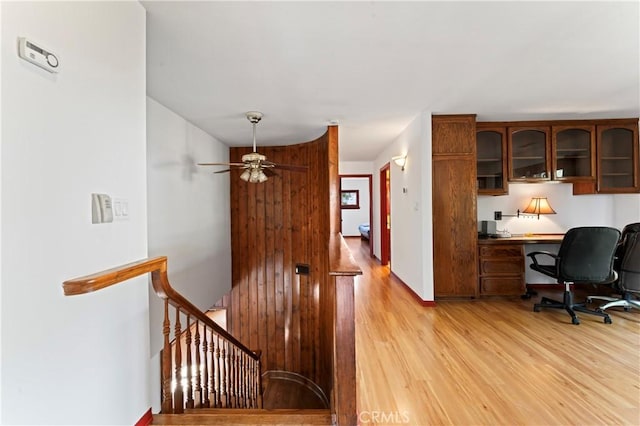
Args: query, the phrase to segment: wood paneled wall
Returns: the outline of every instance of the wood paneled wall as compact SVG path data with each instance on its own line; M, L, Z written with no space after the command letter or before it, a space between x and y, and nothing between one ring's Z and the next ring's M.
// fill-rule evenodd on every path
M331 230L339 216L332 198L337 198L337 127L329 127L326 134L314 141L291 146L271 147L259 147L258 151L273 162L309 166L308 172L301 173L276 170L278 175L261 184L252 184L240 180L238 171L231 171L232 290L228 300L228 330L239 340L252 349L262 349L262 371L283 370L298 373L314 381L326 390L324 378L331 373L323 359L327 347L322 336L325 320L320 312L329 294L328 242ZM249 148L230 148L230 162L240 161L242 155L251 152ZM295 268L297 263L309 265L310 275L296 275Z

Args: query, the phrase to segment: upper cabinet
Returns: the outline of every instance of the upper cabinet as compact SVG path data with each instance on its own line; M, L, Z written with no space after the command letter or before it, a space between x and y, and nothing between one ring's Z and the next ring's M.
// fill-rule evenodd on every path
M597 192L602 193L619 193L638 192L640 188L638 176L638 127L637 123L624 125L614 124L597 126L597 135L598 167L599 167Z
M556 181L573 183L573 194L618 193L640 193L640 168L638 134L638 118L628 119L568 120L502 122L478 122L476 128L477 158L477 182L478 194L501 195L508 193L508 182L535 182Z
M552 179L563 181L591 181L595 182L596 176L596 143L595 145L596 138L595 125L558 125L552 127L552 166L553 174Z
M550 131L549 127L543 126L538 127L528 126L524 127L519 126L515 127L508 127L509 177L509 181L545 181L550 179L551 172L550 161Z
M504 127L488 127L484 128L478 125L476 134L477 152L477 188L478 194L489 195L503 195L508 193L507 178L507 156L506 131Z

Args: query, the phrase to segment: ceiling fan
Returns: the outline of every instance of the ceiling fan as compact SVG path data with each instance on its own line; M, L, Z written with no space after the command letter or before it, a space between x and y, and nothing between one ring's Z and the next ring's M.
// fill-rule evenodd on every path
M305 166L278 164L274 163L267 160L265 155L259 154L256 150L256 124L260 122L263 116L262 112L254 111L250 111L246 113L247 119L252 123L253 129L253 152L242 156L242 162L230 163L197 163L201 166L228 166L230 169L220 170L213 173L223 173L230 172L232 168L244 169L240 177L244 181L252 183L261 183L267 181L269 177L276 175L272 169L277 169L298 172L306 172L309 167Z

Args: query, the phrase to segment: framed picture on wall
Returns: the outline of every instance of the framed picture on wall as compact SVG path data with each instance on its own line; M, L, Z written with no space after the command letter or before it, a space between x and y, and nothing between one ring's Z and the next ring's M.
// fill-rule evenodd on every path
M341 190L341 209L359 209L359 190Z

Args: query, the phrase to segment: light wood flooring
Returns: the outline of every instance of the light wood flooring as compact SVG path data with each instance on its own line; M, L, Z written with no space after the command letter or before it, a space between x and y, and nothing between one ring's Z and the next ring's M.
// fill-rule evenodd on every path
M359 420L361 424L462 425L640 425L640 311L623 312L619 309L609 311L614 324L607 325L598 317L579 314L581 325L573 325L565 311L547 309L535 314L531 308L540 296L524 301L518 298L465 301L438 301L436 307L422 307L394 277L374 259L370 258L368 245L359 238L347 238L347 242L364 275L356 280L356 340Z

